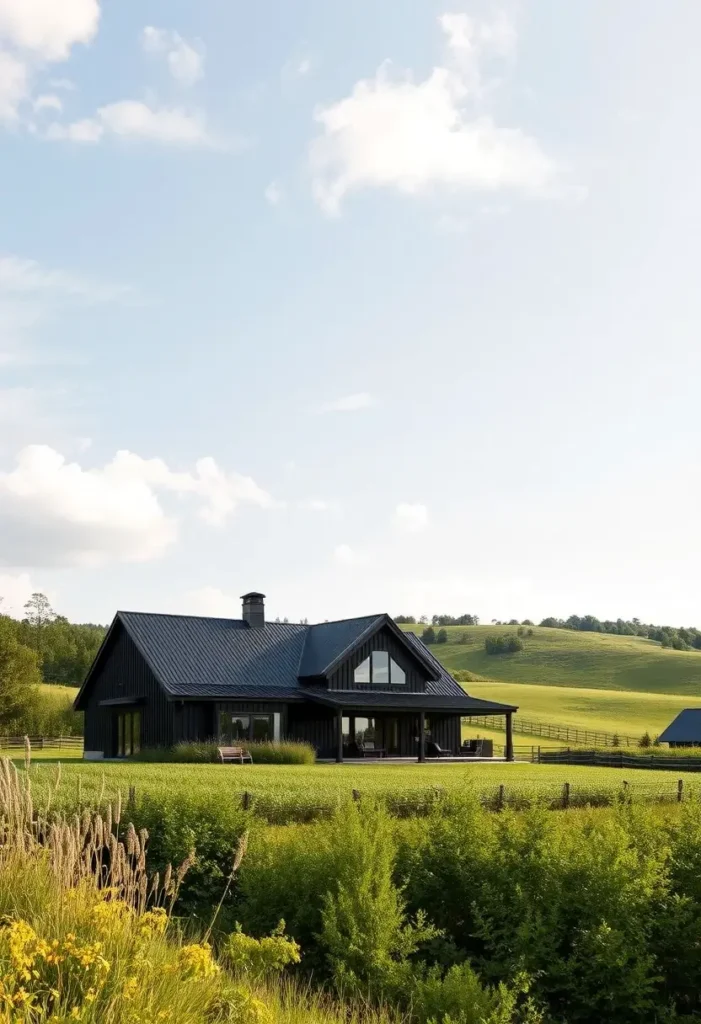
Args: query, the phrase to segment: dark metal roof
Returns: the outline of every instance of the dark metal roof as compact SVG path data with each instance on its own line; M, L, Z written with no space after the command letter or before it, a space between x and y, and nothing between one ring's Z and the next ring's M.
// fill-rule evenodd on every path
M385 617L384 615L372 615L364 617L316 624L310 627L298 673L301 678L317 677L326 674L330 666L338 660L348 650L354 647L361 636L381 625Z
M296 688L297 672L309 626L268 622L263 628L251 628L245 621L237 620L127 612L119 612L118 616L167 693L173 697L232 697L240 693L253 696L263 690L266 696L277 688Z
M682 710L673 721L659 736L659 742L701 742L701 707Z
M465 692L450 695L415 692L402 693L381 691L328 690L320 688L306 687L305 696L309 699L327 706L346 709L368 709L372 708L421 711L440 710L458 712L465 715L502 714L515 709L511 706L469 697Z
M275 623L253 628L244 620L129 612L118 612L76 699L75 706L81 709L93 675L116 630L125 629L170 699L267 700L286 702L317 698L317 690L299 681L323 676L377 630L386 627L394 631L429 675L425 694L381 691L345 691L338 698L324 689L325 702L344 706L442 708L476 714L509 711L510 706L470 698L415 634L401 632L387 615L376 615L314 625Z
M427 692L436 694L461 696L465 696L465 691L461 686L450 674L418 636L411 631L403 634L414 649L420 651L424 658L430 662L436 678L427 683Z

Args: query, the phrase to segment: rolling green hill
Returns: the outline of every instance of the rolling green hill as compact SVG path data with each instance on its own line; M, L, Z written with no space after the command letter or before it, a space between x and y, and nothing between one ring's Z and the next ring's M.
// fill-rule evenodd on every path
M684 652L663 648L655 642L642 638L534 627L532 637L523 637L525 650L513 654L487 655L484 649L484 638L491 634L515 634L517 627L446 627L448 643L432 644L431 651L450 671L455 673L472 696L518 705L520 716L546 723L641 737L647 731L654 738L684 707L701 706L701 652ZM480 735L502 740L503 729L489 730L471 723L464 735ZM529 744L530 738L516 734L516 743ZM405 626L421 634L422 626Z
M448 643L432 645L432 651L451 672L458 670L467 671L483 679L551 686L686 695L701 699L701 652L686 652L663 648L656 642L643 638L535 627L533 637L524 637L525 651L506 655L487 655L484 650L484 638L491 634L515 634L516 627L481 626L447 627ZM404 627L421 634L422 626Z

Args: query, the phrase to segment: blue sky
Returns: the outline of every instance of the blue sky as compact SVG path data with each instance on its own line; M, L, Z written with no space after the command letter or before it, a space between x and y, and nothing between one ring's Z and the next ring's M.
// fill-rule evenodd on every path
M376 611L477 613L484 619L584 613L699 625L698 478L699 242L698 4L612 5L601 0L525 3L356 2L230 3L0 0L0 591L5 609L17 614L31 589L45 589L59 611L80 620L107 621L117 608L237 615L238 595L251 588L267 592L269 614L314 620Z

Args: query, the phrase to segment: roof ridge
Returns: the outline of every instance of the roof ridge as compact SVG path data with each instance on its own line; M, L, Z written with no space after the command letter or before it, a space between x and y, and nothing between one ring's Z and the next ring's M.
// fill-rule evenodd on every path
M247 622L242 618L237 618L222 616L217 616L195 615L187 613L170 613L143 611L132 611L120 609L116 613L116 615L149 616L163 618L190 619L196 619L206 621Z
M333 620L325 620L322 622L308 624L312 627L315 626L332 625L356 621L363 619L373 619L373 620L384 617L388 613L382 613L367 615L354 616Z

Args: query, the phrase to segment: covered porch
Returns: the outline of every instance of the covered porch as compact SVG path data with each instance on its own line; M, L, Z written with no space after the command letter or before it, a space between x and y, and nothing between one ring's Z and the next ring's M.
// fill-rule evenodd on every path
M347 760L403 760L414 759L421 763L435 758L475 760L462 751L462 717L469 715L493 715L505 718L505 759L513 762L513 707L463 696L427 694L403 694L380 692L325 691L306 698L316 706L315 716L323 720L326 740L319 757L341 763ZM313 712L308 704L305 713Z

